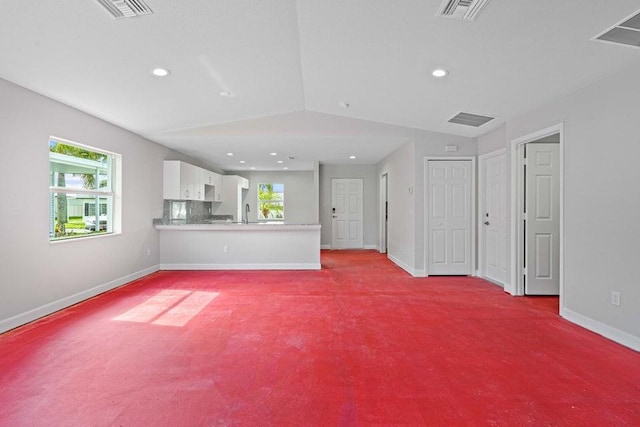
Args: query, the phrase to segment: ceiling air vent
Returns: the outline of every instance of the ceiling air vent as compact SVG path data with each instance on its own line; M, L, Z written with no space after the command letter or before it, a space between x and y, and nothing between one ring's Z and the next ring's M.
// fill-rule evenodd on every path
M139 16L152 14L153 13L149 6L145 4L142 0L95 0L104 7L107 12L115 19L128 18Z
M455 116L447 121L451 123L466 125L477 127L481 126L490 121L494 119L494 117L485 116L471 113L460 112Z
M640 47L640 11L629 17L628 17L603 33L595 37L596 40L621 44L634 47Z
M458 19L473 21L475 20L488 2L490 0L444 0L439 9L436 15Z

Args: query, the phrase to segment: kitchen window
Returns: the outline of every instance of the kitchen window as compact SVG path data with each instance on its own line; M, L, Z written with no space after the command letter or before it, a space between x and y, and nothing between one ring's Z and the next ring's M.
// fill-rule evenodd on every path
M270 183L260 183L258 186L258 221L284 221L284 184Z
M116 215L115 203L117 199L116 184L120 181L116 173L119 169L120 155L58 138L51 137L49 141L49 163L50 167L49 186L49 236L51 241L78 238L102 234L111 234L115 231Z

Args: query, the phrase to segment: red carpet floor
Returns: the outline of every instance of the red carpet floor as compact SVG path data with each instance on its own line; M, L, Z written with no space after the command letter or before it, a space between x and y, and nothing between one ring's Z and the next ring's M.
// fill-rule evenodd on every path
M451 277L412 278L379 254L369 251L322 252L322 271L306 272L160 272L16 330L0 335L0 426L366 426L370 425L585 426L640 426L640 354L559 319L556 298L512 298L496 286L475 278Z

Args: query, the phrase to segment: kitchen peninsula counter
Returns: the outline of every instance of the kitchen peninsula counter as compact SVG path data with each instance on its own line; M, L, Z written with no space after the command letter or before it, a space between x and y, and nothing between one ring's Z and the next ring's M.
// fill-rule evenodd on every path
M320 224L260 223L236 223L221 221L206 221L195 223L175 221L159 222L154 225L159 232L160 248L160 269L165 270L297 270L320 269Z

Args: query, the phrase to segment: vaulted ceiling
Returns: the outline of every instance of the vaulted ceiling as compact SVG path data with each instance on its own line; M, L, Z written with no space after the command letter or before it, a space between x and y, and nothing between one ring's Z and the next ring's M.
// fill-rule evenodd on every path
M168 146L230 170L257 169L306 169L313 160L334 164L374 164L411 138L416 129L475 137L494 129L510 118L577 89L639 60L639 49L590 40L640 8L639 0L594 1L574 0L491 0L475 22L435 16L442 0L145 0L154 14L128 19L113 20L95 0L29 0L0 2L0 77L45 95ZM494 120L478 128L448 123L449 118L462 111L494 116ZM169 77L157 78L150 73L156 66L170 69ZM434 68L448 69L449 75L438 80L430 75ZM286 160L276 165L275 157ZM225 90L232 96L219 96Z

